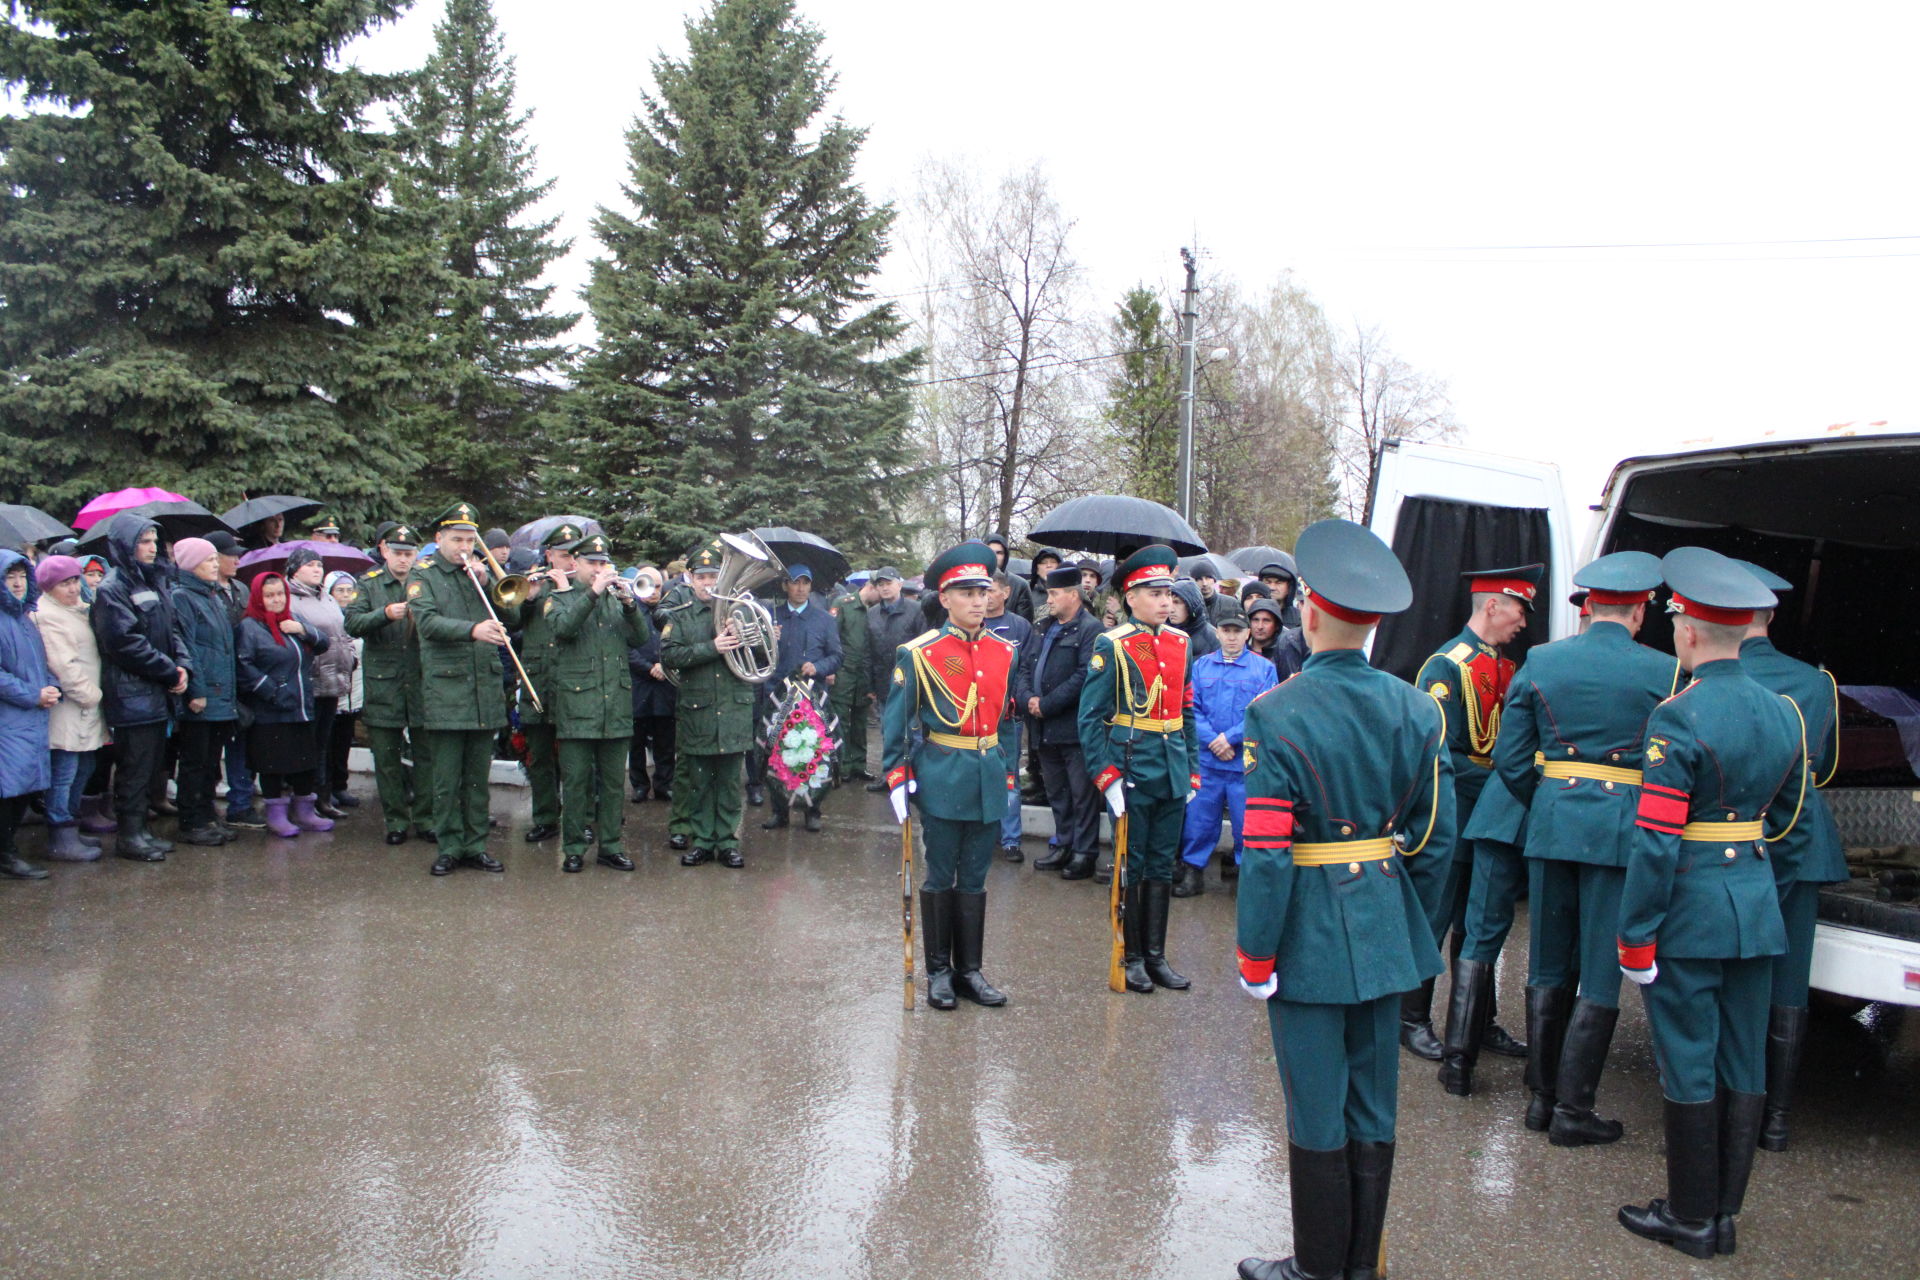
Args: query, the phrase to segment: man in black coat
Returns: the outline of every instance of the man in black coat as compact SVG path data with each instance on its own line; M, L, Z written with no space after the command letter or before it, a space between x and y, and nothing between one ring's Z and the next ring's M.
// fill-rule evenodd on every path
M1048 573L1047 594L1050 617L1037 628L1033 641L1021 651L1015 693L1036 726L1045 791L1056 824L1048 855L1034 862L1035 870L1060 870L1064 879L1086 879L1093 874L1097 848L1100 802L1087 770L1078 733L1078 704L1101 625L1088 608L1077 567L1069 566Z
M868 602L867 617L869 643L867 657L868 683L878 705L884 706L890 691L898 648L928 629L923 620L919 602L903 597L901 573L894 566L883 566L872 573L870 584L875 597ZM888 789L884 779L867 783L868 792L883 793Z
M644 646L629 649L628 657L632 683L633 740L630 747L629 774L633 804L649 800L670 801L674 765L677 692L660 663L661 637L656 625ZM650 612L661 603L663 583L658 569L646 564L635 571L631 580L641 608ZM651 788L649 782L647 759L649 748L652 753Z

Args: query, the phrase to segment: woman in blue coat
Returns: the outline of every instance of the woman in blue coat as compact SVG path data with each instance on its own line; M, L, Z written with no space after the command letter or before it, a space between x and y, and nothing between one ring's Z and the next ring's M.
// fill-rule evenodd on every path
M49 709L60 699L60 692L49 669L38 628L28 616L39 593L24 556L10 549L0 549L0 575L5 587L0 592L0 874L19 879L46 879L47 871L19 857L14 838L30 796L52 785L48 730Z
M315 814L320 750L314 727L314 655L325 650L329 641L291 617L287 581L277 573L261 573L253 580L247 612L236 630L235 654L237 691L254 716L246 741L247 761L260 775L268 831L288 839L307 831L329 831L334 823Z
M217 588L219 562L212 542L191 536L175 543L172 552L179 573L170 592L179 634L187 649L189 680L176 730L179 761L178 796L180 839L189 845L216 847L236 838L235 832L217 821L214 794L221 756L236 719L234 630Z

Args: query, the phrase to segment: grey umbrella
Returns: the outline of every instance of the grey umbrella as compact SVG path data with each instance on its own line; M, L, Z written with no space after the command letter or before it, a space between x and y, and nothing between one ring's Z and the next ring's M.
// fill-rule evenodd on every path
M530 548L538 553L545 538L562 523L570 524L580 529L583 537L604 534L604 529L598 521L591 518L577 515L553 515L540 518L521 526L510 535L510 545L516 548Z
M317 511L324 505L321 501L295 495L265 495L249 499L222 514L221 519L235 531L276 516L283 516L290 522Z
M1208 550L1192 526L1174 510L1151 500L1119 495L1090 495L1070 500L1053 510L1029 531L1030 539L1064 547L1122 556L1149 544L1167 545L1178 555L1197 555Z
M0 529L4 529L7 545L12 546L73 536L74 530L38 508L19 504L0 504Z
M1291 573L1294 568L1293 557L1285 551L1269 545L1251 545L1232 550L1226 557L1241 569L1249 573L1257 573L1261 566L1270 563L1278 563L1287 567Z
M1179 572L1187 576L1196 576L1198 571L1203 568L1215 578L1222 580L1239 578L1245 571L1225 557L1211 553L1182 557L1178 563Z

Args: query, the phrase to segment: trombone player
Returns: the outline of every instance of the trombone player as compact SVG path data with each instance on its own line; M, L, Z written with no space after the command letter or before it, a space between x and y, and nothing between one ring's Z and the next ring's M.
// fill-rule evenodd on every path
M757 687L739 678L729 667L725 656L744 644L736 626L715 606L714 593L720 579L726 545L716 538L700 546L689 556L688 568L692 594L661 610L661 664L679 677L676 775L672 793L669 846L682 849L681 865L691 867L715 860L734 870L745 866L737 841L743 809L743 764L753 739L752 716Z
M575 563L571 548L585 536L584 529L565 521L548 533L541 543L546 568L528 577L524 599L518 607L516 620L521 630L521 656L535 689L548 690L556 643L549 620L549 601L570 589ZM561 801L558 774L558 751L555 724L548 712L535 707L523 691L519 699L519 723L526 742L528 779L531 793L531 825L524 835L526 843L540 843L560 835Z

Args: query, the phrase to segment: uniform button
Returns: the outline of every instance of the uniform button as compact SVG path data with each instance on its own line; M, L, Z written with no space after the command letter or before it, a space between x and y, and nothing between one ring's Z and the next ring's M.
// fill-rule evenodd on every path
M1737 820L1737 814L1730 812L1726 816L1726 820L1729 822L1733 822Z
M1341 828L1341 833L1344 835L1350 835L1352 832L1352 828L1344 824Z
M1610 759L1618 761L1621 757L1619 752L1615 752L1611 754Z
M1737 851L1733 848L1727 848L1724 852L1724 856L1729 859L1737 857Z
M1349 864L1349 874L1358 874L1360 870L1360 864L1356 862Z
M1605 781L1603 784L1604 788L1610 791L1614 789L1615 784L1611 781Z
M1573 747L1568 747L1565 753L1569 756L1573 756L1577 754L1577 749Z

